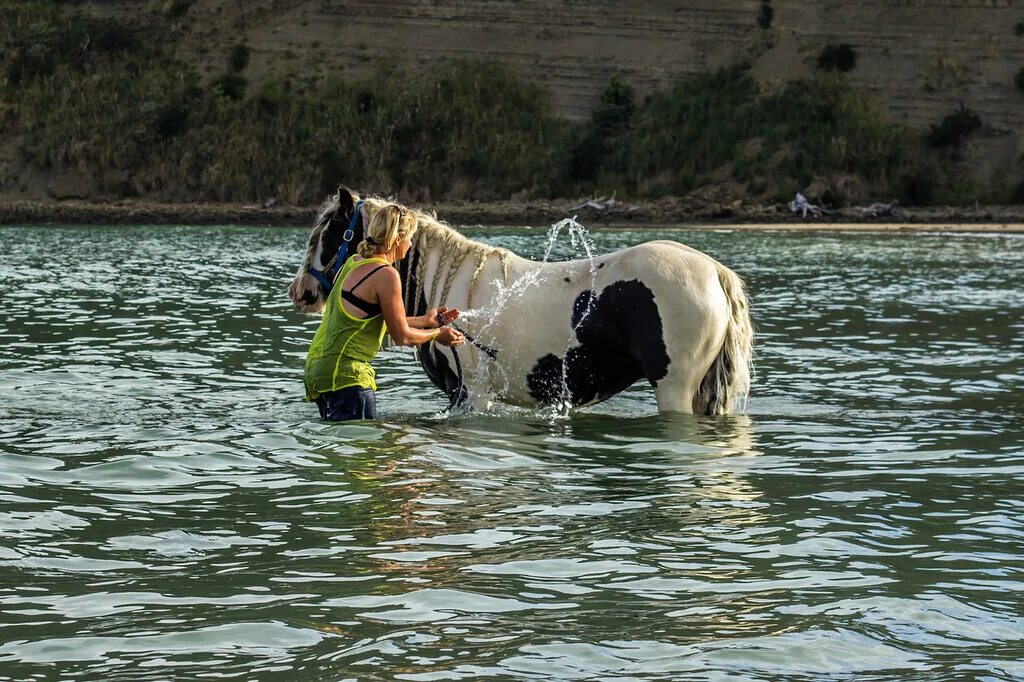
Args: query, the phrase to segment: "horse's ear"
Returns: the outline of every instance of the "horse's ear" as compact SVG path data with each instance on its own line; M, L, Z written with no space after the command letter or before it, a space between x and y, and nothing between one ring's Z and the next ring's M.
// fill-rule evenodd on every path
M352 191L341 184L338 189L338 193L339 205L336 213L338 217L347 220L349 219L354 209L355 201Z

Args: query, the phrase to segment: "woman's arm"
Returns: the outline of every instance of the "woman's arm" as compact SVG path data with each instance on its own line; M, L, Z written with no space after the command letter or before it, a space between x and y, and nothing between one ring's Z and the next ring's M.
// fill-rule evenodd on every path
M445 345L461 345L465 338L457 331L449 327L445 327L428 331L416 328L409 323L417 318L406 317L401 294L401 282L398 272L392 268L383 268L378 279L374 277L380 305L388 333L394 342L400 345L415 346L435 340Z
M407 320L410 326L419 329L432 329L449 324L459 317L460 311L457 309L450 309L446 306L440 306L442 307L429 309L423 316L408 316ZM439 324L438 315L443 316L443 324Z

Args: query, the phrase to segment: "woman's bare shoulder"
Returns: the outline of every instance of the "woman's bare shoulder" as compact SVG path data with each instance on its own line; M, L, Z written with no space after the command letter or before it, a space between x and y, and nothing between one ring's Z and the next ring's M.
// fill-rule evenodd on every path
M397 269L389 264L382 264L378 261L373 263L379 267L367 276L367 283L375 286L380 285L385 285L393 283L400 283L400 277ZM372 270L367 267L364 271Z

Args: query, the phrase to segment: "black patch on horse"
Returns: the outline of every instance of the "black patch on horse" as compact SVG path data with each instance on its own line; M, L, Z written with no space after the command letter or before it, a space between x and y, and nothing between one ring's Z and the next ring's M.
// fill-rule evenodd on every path
M461 372L457 368L453 368L441 348L431 343L425 343L416 347L416 355L425 372L435 386L441 389L450 400L449 408L462 404L468 398L468 392L462 382ZM453 353L459 352L453 348Z
M670 360L664 342L661 318L651 290L639 280L615 282L604 289L598 297L590 289L581 293L574 302L571 321L580 345L569 349L563 357L549 354L539 359L527 377L530 394L539 402L552 403L568 397L573 406L602 401L622 391L644 376L655 386L667 373ZM569 395L564 396L563 379Z

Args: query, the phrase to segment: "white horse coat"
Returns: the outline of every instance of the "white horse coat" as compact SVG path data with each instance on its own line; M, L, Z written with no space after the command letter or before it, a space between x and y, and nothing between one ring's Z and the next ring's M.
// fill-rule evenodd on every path
M523 406L543 404L588 405L605 399L643 378L653 385L659 411L722 415L735 409L749 390L752 328L742 282L734 272L699 251L669 240L649 242L589 260L543 263L522 258L507 250L471 241L426 213L414 212L420 222L409 254L400 264L407 314L420 315L429 307L447 305L467 312L455 324L467 334L467 343L457 350L433 344L418 346L415 353L431 380L456 403L478 406L491 399ZM289 290L293 301L305 311L321 310L327 292L309 273L310 267L324 267L334 255L355 204L350 192L342 190L324 207L310 240L307 256ZM363 205L364 218L388 202L370 198Z

